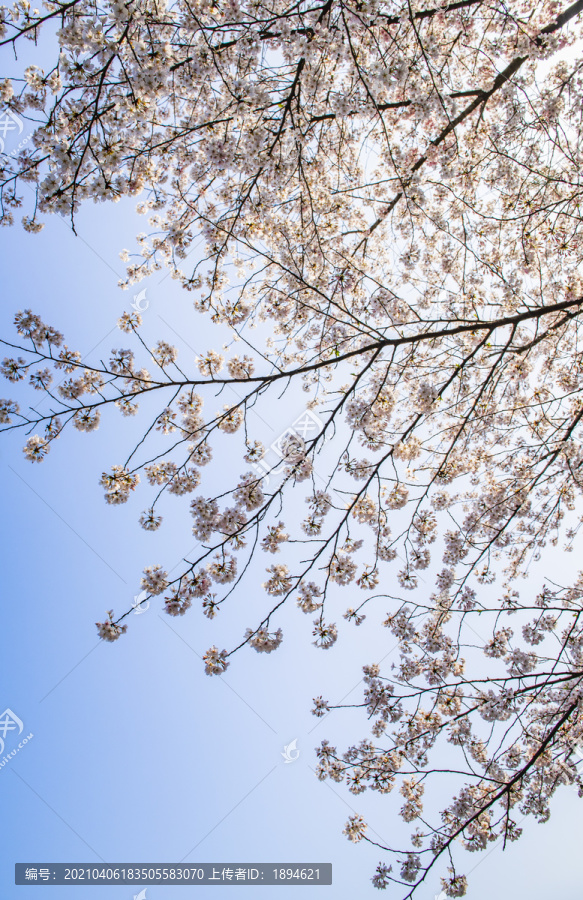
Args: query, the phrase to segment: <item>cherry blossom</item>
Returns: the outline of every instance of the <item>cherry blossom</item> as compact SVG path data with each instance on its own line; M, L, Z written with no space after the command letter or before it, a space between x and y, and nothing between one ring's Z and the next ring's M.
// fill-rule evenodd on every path
M372 882L378 889L395 888L406 900L434 874L449 897L465 896L468 877L456 868L456 850L484 851L494 840L519 838L518 815L546 821L556 789L577 776L571 749L582 740L583 575L563 585L548 575L548 550L571 552L580 536L583 475L581 155L581 3L501 4L400 2L286 4L257 0L232 3L75 0L35 10L20 2L2 15L0 42L18 49L24 40L47 41L45 69L32 64L0 84L4 108L28 123L33 137L23 150L0 153L0 219L38 236L51 213L72 221L86 203L134 198L145 229L122 252L124 290L165 267L185 292L195 335L203 318L221 345L186 357L166 331L146 340L142 315L122 311L115 347L102 359L86 358L29 307L15 314L15 334L4 335L0 373L17 399L0 399L2 432L22 431L26 459L51 465L53 440L69 433L110 429L120 454L99 482L112 508L144 494L139 523L147 532L168 526L174 503L189 509L197 548L175 571L148 565L140 583L171 616L204 614L216 629L239 596L254 596L251 624L228 651L213 645L203 657L206 673L220 675L244 646L269 654L281 645L280 608L316 615L312 642L319 652L350 638L352 624L387 629L398 643L393 669L372 663L364 668L362 709L367 736L341 752L324 741L318 752L318 776L343 783L356 798L366 790L400 794L400 816L411 835L407 847L386 846ZM132 610L128 596L123 614L96 625L103 640L117 641ZM272 409L289 410L280 439L259 430L255 411L270 425ZM443 746L451 756L451 797L435 789ZM356 812L344 832L353 843L373 840ZM304 402L304 425L293 429L296 397ZM317 697L313 712L320 717L337 707ZM279 560L258 577L253 558ZM131 434L131 449L122 446L118 414Z

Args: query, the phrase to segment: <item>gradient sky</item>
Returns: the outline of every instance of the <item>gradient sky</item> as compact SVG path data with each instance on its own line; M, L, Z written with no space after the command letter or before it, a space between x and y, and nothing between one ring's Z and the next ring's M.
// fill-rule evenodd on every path
M227 610L211 623L196 608L177 620L163 614L155 598L146 612L130 617L128 633L112 646L98 641L94 624L111 606L118 613L132 605L144 564L159 563L171 569L195 548L187 502L173 499L175 512L153 536L136 524L147 494L138 490L124 507L107 507L98 480L102 471L123 460L140 423L117 416L93 436L72 431L56 443L43 465L30 465L22 455L23 434L3 436L0 447L3 506L2 533L3 652L0 709L11 708L35 737L0 770L0 806L3 827L0 899L51 897L132 898L139 889L126 886L14 887L14 863L177 863L332 862L333 887L289 887L295 897L398 897L396 891L377 892L369 882L382 851L363 842L353 846L341 833L348 815L359 811L369 823L369 835L381 843L404 844L408 831L395 814L400 797L352 796L344 786L315 779L315 748L325 736L343 748L369 734L365 714L355 709L318 720L309 714L313 697L321 694L332 702L360 702L362 664L395 658L394 638L372 622L356 630L342 621L346 598L337 615L343 639L327 654L311 646L312 619L292 607L278 619L287 638L272 656L243 650L222 678L206 677L200 657L213 642L229 648L264 607L265 595L253 592L253 577ZM114 326L139 289L148 290L143 332L150 346L160 337L176 342L182 360L220 343L215 328L191 312L191 300L164 271L128 293L116 287L125 270L117 255L145 225L128 202L112 206L87 206L78 218L76 238L67 222L53 216L40 236L29 236L17 228L3 231L1 335L14 339L13 313L28 306L64 333L68 344L94 359L130 342ZM524 823L525 837L503 853L500 846L468 860L469 899L512 898L579 900L583 892L582 807L573 789L565 787L557 797L549 824ZM303 411L306 395L293 394L276 404L259 429L268 444ZM234 887L149 886L147 900L202 896L221 898ZM440 893L438 873L415 897L432 900ZM286 765L280 751L295 738L301 757ZM261 896L259 888L238 886L235 897ZM2 396L18 396L18 390L3 381ZM265 887L266 898L279 888ZM227 451L221 466L231 465Z

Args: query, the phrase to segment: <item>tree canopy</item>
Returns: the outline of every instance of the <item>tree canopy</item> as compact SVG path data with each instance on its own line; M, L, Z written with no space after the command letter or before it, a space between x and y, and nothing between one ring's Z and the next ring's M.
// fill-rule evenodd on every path
M42 12L21 0L2 9L1 44L17 55L22 41L59 42L51 70L31 66L0 84L5 114L35 129L30 144L0 155L1 221L37 232L50 212L75 218L82 203L135 197L148 226L127 261L126 289L166 265L185 290L194 318L206 315L233 335L227 349L184 360L165 339L150 348L140 335L141 314L127 311L118 322L126 345L91 365L32 309L18 312L1 369L8 382L25 382L50 398L44 413L10 399L0 401L2 429L26 431L25 455L41 462L64 431L115 427L116 416L138 416L141 434L132 452L101 476L108 504L123 504L134 490L145 492L141 527L154 531L173 510L168 494L186 498L201 547L174 578L161 566L146 566L140 587L175 617L197 605L212 619L250 577L250 562L266 554L263 608L234 648L211 647L204 658L208 674L221 674L244 646L270 654L285 639L277 619L283 603L314 617L314 644L326 650L366 617L386 626L400 642L400 666L385 674L374 662L365 668L363 701L373 732L343 752L324 741L318 751L320 777L345 783L351 792L400 790L402 819L412 827L410 847L386 846L372 883L407 899L437 868L447 897L464 896L467 884L455 854L520 837L519 814L546 820L555 789L578 778L574 750L583 738L583 575L572 583L534 582L533 571L578 544L583 481L582 236L583 84L580 36L583 2L344 0L217 0L74 0L45 3ZM252 410L268 409L297 384L305 391L307 414L281 437L275 461L254 433ZM97 624L100 636L114 642L124 631L131 606ZM226 435L240 469L224 470L212 450ZM423 805L445 778L452 797L438 814ZM358 814L344 829L351 841L372 840ZM210 495L205 483L212 468L221 470L221 492ZM334 707L317 696L313 712L320 717ZM220 399L229 384L240 392L237 401ZM350 597L341 629L337 610L345 595ZM477 649L473 624L490 635Z

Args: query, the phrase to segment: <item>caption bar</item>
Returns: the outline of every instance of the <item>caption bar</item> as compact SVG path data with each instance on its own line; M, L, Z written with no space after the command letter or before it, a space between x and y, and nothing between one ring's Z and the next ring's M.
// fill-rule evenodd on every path
M16 863L15 868L15 885L31 884L64 885L130 884L135 885L173 884L194 885L233 884L276 885L293 884L332 885L332 865L328 863L314 864L264 863L204 864L192 865L180 864L124 864L106 865L84 864L38 864Z

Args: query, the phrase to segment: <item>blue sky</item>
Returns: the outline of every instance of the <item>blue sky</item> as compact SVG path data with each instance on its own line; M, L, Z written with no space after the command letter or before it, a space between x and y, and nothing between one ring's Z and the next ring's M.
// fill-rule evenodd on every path
M140 529L136 518L145 504L143 494L119 509L106 506L98 480L102 471L124 458L140 423L117 418L94 435L71 433L55 445L43 465L30 465L21 454L23 435L4 436L0 448L4 516L2 520L4 639L0 709L11 708L35 737L0 770L1 813L4 826L0 898L29 898L40 887L13 885L14 862L134 863L332 862L333 887L293 887L294 895L343 898L382 896L369 883L381 852L363 842L352 846L340 832L352 811L362 813L379 842L403 843L407 835L394 811L400 799L351 794L341 785L316 781L314 748L325 736L342 747L368 734L365 716L352 710L319 721L309 714L313 696L321 694L332 702L359 702L361 665L395 656L394 642L386 628L344 629L345 637L327 654L311 646L311 619L291 608L279 621L287 637L278 652L268 656L243 650L222 679L206 677L200 657L213 642L228 648L264 607L265 597L250 580L227 612L211 623L195 609L177 620L164 615L155 599L144 613L131 616L128 633L112 646L98 642L94 625L111 606L119 613L130 606L144 565L158 562L170 569L195 548L186 506L176 499L163 528L153 536ZM38 237L16 229L4 230L2 336L14 336L12 320L17 309L29 307L65 333L67 344L97 358L128 342L114 326L135 292L121 292L116 284L124 269L117 254L144 225L128 204L87 207L78 218L78 238L60 218L52 218ZM466 872L478 863L467 894L471 900L515 896L539 900L555 893L568 900L581 897L581 805L571 788L563 789L548 825L525 824L525 837L503 854L497 847L486 857L470 858ZM163 272L145 282L149 306L143 317L146 341L183 335L176 343L184 359L221 342L212 326L192 313L190 298ZM302 396L292 395L275 405L263 427L272 440L302 412ZM228 887L148 887L147 900L227 894ZM137 888L95 886L90 897L132 897ZM49 896L86 897L87 887L43 887ZM295 738L301 756L287 765L280 751ZM440 890L437 877L417 894L423 900L433 900ZM258 889L239 886L237 896L255 896ZM227 445L222 467L231 466ZM17 394L4 382L3 395Z

